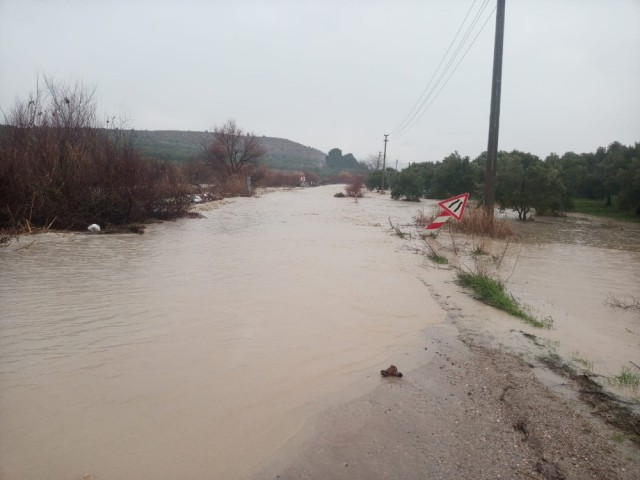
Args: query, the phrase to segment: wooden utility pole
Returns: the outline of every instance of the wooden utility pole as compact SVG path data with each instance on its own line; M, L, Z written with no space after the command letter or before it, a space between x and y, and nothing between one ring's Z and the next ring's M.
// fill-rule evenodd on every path
M385 182L386 159L386 151L388 139L387 137L389 136L388 134L384 134L384 150L383 161L382 174L381 191L384 192Z
M489 130L485 179L484 205L487 212L491 214L491 218L493 218L495 200L496 180L497 160L499 125L502 69L504 30L505 8L505 0L497 0L496 25L494 52L493 73L491 99Z

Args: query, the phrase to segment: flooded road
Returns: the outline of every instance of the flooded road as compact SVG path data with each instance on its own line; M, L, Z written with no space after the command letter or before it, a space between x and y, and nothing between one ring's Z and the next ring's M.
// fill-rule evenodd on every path
M489 332L530 329L521 322L469 299L452 281L453 271L429 266L408 247L408 241L389 234L387 218L408 225L421 207L428 211L435 202L407 203L372 194L358 202L332 197L339 185L311 189L271 192L258 198L243 198L202 206L206 218L151 225L144 235L47 234L23 239L0 251L0 479L103 479L248 478L321 410L372 391L380 382L379 370L394 362L406 372L424 363L425 328L445 321L444 297L458 303L467 319ZM554 317L553 329L532 332L555 343L563 355L579 354L593 361L596 369L611 376L630 361L640 364L640 326L637 313L613 311L602 303L608 294L640 296L639 229L634 224L607 240L588 235L557 234L574 220L553 220L517 226L532 231L510 245L500 272L513 294L537 313Z
M247 478L255 467L283 445L311 416L335 402L359 396L379 384L379 370L400 357L404 370L419 365L423 329L445 318L418 278L421 268L414 255L402 248L402 240L387 234L387 217L410 223L417 206L374 196L360 201L332 198L341 186L268 193L259 198L239 198L203 212L207 218L152 225L144 235L49 234L26 239L0 250L2 315L0 326L0 473L2 479L73 479L92 474L95 479ZM35 239L32 248L17 250Z
M539 334L549 340L562 357L573 359L578 365L604 377L618 376L625 366L640 375L640 370L632 364L640 365L640 311L613 309L607 303L613 298L628 302L640 298L640 223L616 222L604 219L573 214L564 218L538 218L533 222L517 222L515 226L523 240L512 247L509 257L502 270L504 277L509 277L508 288L523 303L530 306L533 313L553 320L552 329Z

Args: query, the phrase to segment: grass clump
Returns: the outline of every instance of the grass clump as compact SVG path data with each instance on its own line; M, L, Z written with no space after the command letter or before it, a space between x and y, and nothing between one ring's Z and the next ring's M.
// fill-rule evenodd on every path
M613 377L610 383L617 386L624 388L628 388L632 390L637 390L640 385L640 376L632 371L629 367L623 366L621 371L618 375Z
M594 362L590 360L589 360L583 356L577 351L576 351L572 354L571 359L578 364L579 364L588 372L593 372Z
M476 248L470 253L474 256L490 255L489 254L489 252L483 247L485 246L476 246Z
M435 253L429 254L428 257L433 263L440 265L447 265L449 262L447 258L447 257Z
M527 323L538 328L550 328L550 322L539 320L528 313L505 291L503 282L482 273L461 272L458 273L458 279L460 284L469 288L477 295L477 298L487 304L502 310L525 321Z

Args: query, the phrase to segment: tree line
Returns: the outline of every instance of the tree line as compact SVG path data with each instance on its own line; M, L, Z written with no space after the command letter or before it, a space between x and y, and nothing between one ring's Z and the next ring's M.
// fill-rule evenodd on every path
M524 221L533 209L539 215L553 214L572 209L574 199L581 198L602 200L603 205L636 215L640 215L640 143L626 146L614 141L607 147L600 147L593 153L580 153L568 152L560 156L554 153L543 159L530 153L514 150L510 152L502 151L498 153L496 199L501 209L514 209ZM423 198L444 198L466 192L482 201L486 163L486 151L472 160L467 156L463 157L454 152L440 161L416 163L399 172L391 168L386 169L385 178L393 199L416 200ZM370 190L381 188L382 170L376 170L369 173L365 183Z
M366 176L365 184L370 190L382 188L382 173L379 154L360 163L353 155L334 148L327 154L324 172L271 172L262 160L265 152L257 137L239 127L233 120L213 129L199 159L181 164L146 159L133 146L131 132L113 118L100 121L93 92L80 84L60 85L45 77L26 100L18 99L0 126L0 230L18 231L35 227L51 227L59 229L84 229L91 223L119 225L150 220L174 218L189 214L194 193L202 193L205 188L216 197L247 194L247 177L251 177L253 185L298 185L303 177L308 185L323 181L349 183L354 176ZM539 216L570 209L574 198L602 199L603 204L640 216L640 144L627 146L615 142L592 153L551 155L543 160L532 154L518 151L500 152L498 158L496 198L501 208L515 208L523 220L534 209ZM486 152L472 160L455 152L438 162L415 163L400 172L388 167L385 171L385 183L394 199L446 198L466 191L482 201Z

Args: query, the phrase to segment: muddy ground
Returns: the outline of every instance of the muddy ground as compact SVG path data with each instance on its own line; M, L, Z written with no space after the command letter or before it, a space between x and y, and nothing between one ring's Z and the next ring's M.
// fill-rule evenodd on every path
M403 378L381 378L379 387L372 393L326 412L311 422L303 433L292 439L287 448L258 474L255 478L294 479L497 479L640 479L640 446L638 440L639 417L620 404L624 412L616 417L631 428L626 430L605 424L606 412L612 412L608 399L589 405L579 398L579 390L589 390L589 385L578 381L578 377L556 377L566 394L555 393L538 379L536 372L543 362L529 363L512 354L493 348L477 337L460 332L452 321L447 324L432 326L425 333L425 365L404 374Z

